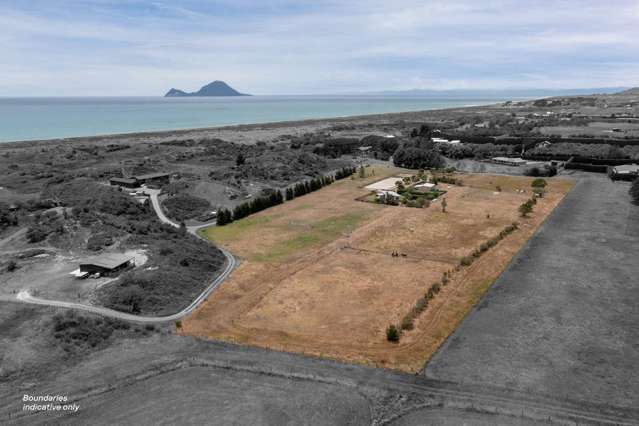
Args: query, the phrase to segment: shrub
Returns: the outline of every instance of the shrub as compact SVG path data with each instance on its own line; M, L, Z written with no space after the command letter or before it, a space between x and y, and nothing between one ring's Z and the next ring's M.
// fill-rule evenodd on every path
M543 179L539 178L532 180L531 187L534 188L544 188L547 186L547 182Z
M533 203L529 200L519 206L518 210L520 214L522 217L526 217L527 215L533 211Z
M182 324L181 320L177 320L175 323L175 325L177 329L181 329L182 328Z
M177 220L181 221L189 219L193 219L206 213L212 209L212 207L209 201L205 199L188 194L179 194L165 199L162 204L168 216Z
M443 273L442 280L441 279L442 285L446 286L449 282L449 278L447 273Z
M40 227L36 226L37 227L31 227L27 230L26 237L28 242L31 243L41 242L41 241L45 240L48 234L45 230Z
M413 323L414 319L412 312L403 317L400 326L402 330L411 330L415 327Z
M77 352L86 349L96 347L109 339L115 330L120 329L128 329L129 325L123 321L106 318L98 318L90 316L85 316L72 311L68 311L63 314L56 314L53 318L53 335L57 342L61 344L65 351L70 352Z
M103 247L113 245L113 237L106 233L98 233L90 236L87 241L87 249L93 251L97 251L102 249Z
M388 341L393 342L399 342L400 338L400 332L395 325L391 324L386 330L386 336Z
M464 256L460 261L460 265L463 266L469 266L472 264L473 260L473 258L468 256Z
M17 263L13 260L9 261L6 268L7 272L12 272L19 268L18 267Z
M431 289L430 287L424 297L427 301L433 299L435 295L433 288L431 286Z
M426 309L428 305L428 300L424 297L420 297L422 298L419 298L414 307L414 309L417 313L421 313L422 312Z

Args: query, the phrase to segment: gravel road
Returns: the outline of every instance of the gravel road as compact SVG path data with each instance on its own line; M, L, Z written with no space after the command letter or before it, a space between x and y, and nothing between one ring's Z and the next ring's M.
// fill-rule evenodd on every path
M130 314L98 306L55 300L38 298L33 296L26 290L20 291L16 296L15 300L20 302L79 310L96 314L112 318L143 323L160 323L174 321L178 320L188 315L200 305L234 270L238 263L235 257L228 251L218 247L226 258L226 263L224 269L191 304L179 312L171 315L159 317L153 316L142 316ZM179 227L179 225L173 222L166 216L162 210L158 197L160 190L148 189L144 189L151 199L152 205L160 221L175 227ZM215 221L187 228L188 231L197 237L203 239L197 232L201 228L215 225ZM6 301L12 300L5 297L0 299Z

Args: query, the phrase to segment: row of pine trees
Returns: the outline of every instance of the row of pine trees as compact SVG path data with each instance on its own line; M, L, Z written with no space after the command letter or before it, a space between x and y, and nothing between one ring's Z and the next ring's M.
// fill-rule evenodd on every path
M253 214L284 202L284 198L289 201L295 198L320 189L325 186L332 184L334 181L346 178L355 173L356 167L346 167L339 169L334 175L321 176L302 182L296 184L285 189L285 196L278 190L273 191L270 195L258 197L234 207L233 212L227 209L220 209L217 214L217 225L222 226Z

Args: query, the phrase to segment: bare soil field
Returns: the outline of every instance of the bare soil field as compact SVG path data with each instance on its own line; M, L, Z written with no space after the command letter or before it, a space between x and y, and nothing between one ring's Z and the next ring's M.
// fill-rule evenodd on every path
M487 295L435 355L426 369L427 377L487 386L501 386L563 398L574 398L598 404L638 407L639 321L636 249L639 243L639 234L636 220L639 208L630 203L627 183L612 182L605 177L594 174L582 174L576 186L500 277Z
M568 191L573 183L563 180L550 180L546 197L540 199L531 217L520 219L516 208L531 196L530 178L459 174L465 186L438 185L446 190L447 212L436 201L427 209L389 206L355 201L368 192L363 187L371 183L407 171L386 167L370 168L367 178L348 179L226 226L207 229L205 236L241 258L242 264L224 284L204 305L183 323L183 333L199 336L410 371L417 371L470 310L514 255ZM482 243L495 236L505 227L519 220L520 228L470 266L453 275L451 283L437 296L417 321L414 330L407 331L398 345L386 341L385 330L390 323L396 323L443 273L452 269Z

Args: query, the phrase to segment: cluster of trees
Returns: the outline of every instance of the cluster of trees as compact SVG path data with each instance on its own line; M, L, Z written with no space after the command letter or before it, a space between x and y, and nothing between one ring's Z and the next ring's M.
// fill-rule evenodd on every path
M449 284L454 270L450 270L443 273L440 280L432 284L424 295L418 299L411 309L402 319L399 325L391 324L386 330L386 336L388 341L395 342L399 341L403 331L414 329L414 321L422 312L426 310L430 301L440 292L442 288ZM496 236L483 243L469 256L462 258L460 265L455 268L455 271L459 271L462 267L469 266L476 259L491 248L495 246L500 241L513 232L518 229L519 224L515 222L505 228Z
M344 167L336 171L336 172L334 176L335 180L340 180L349 177L355 173L356 169L355 167Z
M26 234L27 241L30 243L40 242L46 239L49 235L54 233L61 234L65 233L64 220L54 211L50 211L43 214L38 214L34 215L34 224L28 228Z
M432 142L425 141L417 139L406 143L393 154L393 161L396 166L413 169L441 168L444 164L443 159Z
M284 203L284 198L280 190L274 190L268 195L257 197L245 203L243 203L235 207L233 211L233 219L237 220L279 204Z
M577 143L557 142L548 146L538 147L528 150L526 154L537 156L573 156L604 159L639 159L639 146L633 145L620 146L616 144L606 143Z
M228 209L224 208L217 210L216 223L218 226L222 226L227 224L233 221L232 213Z
M444 174L440 175L433 174L433 182L431 182L435 184L442 183L446 183L452 185L463 186L463 181L460 179L455 178L449 175Z
M331 184L335 181L351 176L356 171L356 167L344 167L336 172L334 176L322 176L296 184L292 187L287 188L284 196L280 190L274 190L268 195L259 197L245 203L239 205L231 212L227 209L220 209L217 214L217 225L222 226L273 206L284 203L285 198L287 201L292 199L320 189L325 186Z
M212 207L209 201L205 199L188 194L183 193L165 199L162 204L169 217L179 220L179 221L183 220L192 219L201 216L210 211Z
M357 148L361 146L360 140L356 138L334 138L330 139L324 140L313 149L313 153L333 158L337 158L343 155L351 154L357 151Z
M273 190L269 195L257 197L248 202L243 203L235 207L232 213L227 209L220 209L217 213L216 223L219 227L253 214L284 202L284 197L280 190Z
M291 200L295 198L317 190L334 182L335 179L331 176L321 176L307 181L298 183L292 186L287 188L285 192L287 201Z

